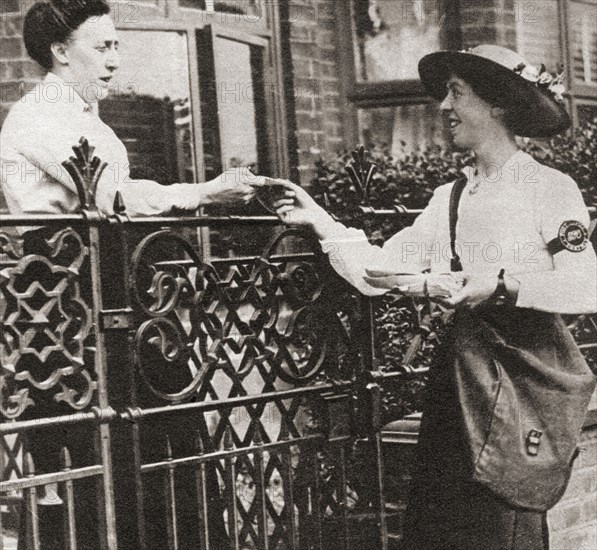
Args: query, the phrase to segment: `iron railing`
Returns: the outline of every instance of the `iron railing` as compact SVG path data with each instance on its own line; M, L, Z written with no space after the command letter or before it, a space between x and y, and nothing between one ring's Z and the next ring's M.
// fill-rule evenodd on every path
M137 549L332 549L387 548L387 534L381 454L382 384L389 378L405 378L418 371L411 361L424 341L432 313L410 303L418 315L405 320L416 335L395 373L380 373L375 355L374 301L355 295L330 267L313 235L294 229L281 230L277 218L229 216L130 218L118 197L113 217L99 216L92 193L102 165L84 143L69 167L81 198L82 214L59 216L3 216L0 222L0 320L2 471L0 520L27 549ZM214 260L201 253L199 230L239 228L272 227L272 238L259 255ZM597 331L594 317L571 318L571 326L586 355L595 358ZM418 212L401 208L376 212L364 207L363 215L395 215L410 221Z
M375 408L364 402L377 390L366 373L373 360L359 351L359 342L372 340L368 300L359 303L331 269L313 237L292 229L277 234L259 257L208 260L199 255L197 242L176 231L181 228L278 225L274 218L180 218L128 219L123 213L105 219L88 209L78 216L6 216L2 217L0 281L2 330L0 349L2 364L3 505L14 513L2 516L31 549L72 548L351 548L385 546L380 436L362 416ZM15 237L5 228L44 227Z

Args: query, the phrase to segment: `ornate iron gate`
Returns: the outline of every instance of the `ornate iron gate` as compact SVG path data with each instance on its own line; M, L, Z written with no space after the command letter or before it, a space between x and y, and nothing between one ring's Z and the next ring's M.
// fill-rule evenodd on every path
M4 218L1 226L45 226L19 237L1 232L0 293L3 437L2 516L12 520L22 548L137 549L369 549L385 547L385 524L378 422L372 421L377 388L366 374L371 364L371 322L368 301L360 302L330 269L316 241L295 230L280 231L259 257L206 261L193 239L197 227L277 225L275 218L180 218L128 219L119 200L113 218L101 218L94 206L93 191L102 167L85 141L67 165L78 185L83 215Z
M275 217L225 217L129 219L118 196L113 217L101 218L94 206L94 190L103 166L85 141L67 165L79 190L82 214L66 216L6 216L0 219L0 409L2 413L0 520L5 547L36 550L154 549L367 550L387 547L380 435L380 383L406 374L421 342L419 335L412 339L399 372L384 375L375 368L371 301L356 295L333 273L314 238L295 230L280 231L260 255L211 261L200 254L196 236L198 228L276 227ZM594 365L595 317L580 316L571 329ZM417 306L419 334L430 330L431 312ZM362 162L352 171L365 185L372 172ZM399 216L417 214L400 209Z

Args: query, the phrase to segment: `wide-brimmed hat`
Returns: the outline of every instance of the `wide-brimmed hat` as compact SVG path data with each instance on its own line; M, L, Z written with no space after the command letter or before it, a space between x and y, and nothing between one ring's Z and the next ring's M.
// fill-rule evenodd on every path
M571 120L565 109L562 94L565 90L562 84L563 76L547 72L544 66L536 67L528 64L524 58L510 49L493 45L481 45L466 51L439 51L425 56L420 61L418 67L420 77L427 91L440 102L447 94L446 83L454 73L473 85L479 84L499 97L500 105L516 109L516 115L509 123L510 129L517 135L525 137L548 137L562 132L571 126Z

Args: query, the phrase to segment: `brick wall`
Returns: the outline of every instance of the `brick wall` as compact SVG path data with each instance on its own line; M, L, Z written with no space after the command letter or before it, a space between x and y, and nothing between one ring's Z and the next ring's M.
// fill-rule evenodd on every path
M289 0L288 17L290 32L290 47L293 76L296 128L296 144L298 151L298 167L302 184L308 184L313 174L314 162L321 156L329 156L346 147L343 127L340 88L339 62L340 58L338 32L348 32L344 29L338 29L338 22L335 13L334 0ZM347 144L352 147L357 144Z
M597 546L597 424L585 429L580 445L582 451L576 461L570 483L565 494L560 502L548 514L548 521L550 529L551 550L594 550Z
M11 105L21 97L23 93L31 89L43 76L43 71L37 64L28 57L22 40L23 10L13 13L0 13L0 127L3 122Z

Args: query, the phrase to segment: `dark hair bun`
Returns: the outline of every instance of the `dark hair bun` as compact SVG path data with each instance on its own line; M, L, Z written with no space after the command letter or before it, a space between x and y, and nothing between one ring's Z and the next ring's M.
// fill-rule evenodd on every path
M95 17L110 14L110 7L107 0L42 0L35 3L27 13L24 22L23 36L27 53L46 70L50 70L53 65L53 58L50 45L57 42L66 42L78 27L91 17Z

